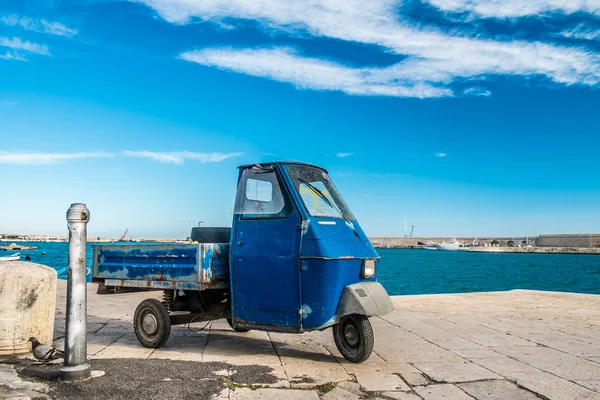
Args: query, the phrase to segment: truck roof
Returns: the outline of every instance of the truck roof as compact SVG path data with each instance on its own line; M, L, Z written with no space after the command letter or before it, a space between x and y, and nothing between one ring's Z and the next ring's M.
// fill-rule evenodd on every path
M242 169L246 168L250 168L256 165L259 165L263 167L278 164L288 164L303 165L318 168L328 173L328 171L324 168L313 164L296 161L274 161L272 162L267 162L259 163L247 164L239 166L238 168Z

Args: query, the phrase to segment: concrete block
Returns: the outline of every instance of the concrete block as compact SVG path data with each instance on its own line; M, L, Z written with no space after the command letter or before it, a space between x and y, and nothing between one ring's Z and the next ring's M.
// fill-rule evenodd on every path
M46 266L27 262L0 262L0 319L0 354L26 353L31 351L31 345L27 340L34 335L42 343L52 343L54 336L55 308L57 281L56 270Z

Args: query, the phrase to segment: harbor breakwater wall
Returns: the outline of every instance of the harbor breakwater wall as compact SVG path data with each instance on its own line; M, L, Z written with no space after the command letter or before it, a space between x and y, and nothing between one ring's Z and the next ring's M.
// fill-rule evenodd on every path
M571 247L600 248L600 234L545 234L539 236L537 239L537 245L544 247Z
M374 247L379 248L414 248L418 246L418 243L439 243L450 240L455 238L447 237L369 237L370 240ZM510 241L515 244L526 242L526 237L487 237L485 238L479 238L476 243L480 246L509 246ZM455 239L459 242L466 245L472 244L476 237L456 237ZM529 244L536 245L536 237L532 237L528 238Z
M559 247L582 248L600 248L600 234L543 234L543 235L528 237L480 237L477 242L478 245L484 247L516 247L526 242L530 245L540 247ZM418 247L418 243L439 243L453 239L446 237L369 237L375 248L413 248ZM459 242L466 245L472 244L476 237L455 237Z

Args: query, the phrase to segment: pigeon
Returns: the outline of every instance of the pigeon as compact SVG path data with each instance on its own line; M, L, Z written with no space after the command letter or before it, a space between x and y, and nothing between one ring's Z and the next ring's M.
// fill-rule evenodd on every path
M57 359L65 357L63 352L49 345L44 344L40 344L39 342L35 337L31 337L28 341L32 342L32 348L33 356L44 364Z

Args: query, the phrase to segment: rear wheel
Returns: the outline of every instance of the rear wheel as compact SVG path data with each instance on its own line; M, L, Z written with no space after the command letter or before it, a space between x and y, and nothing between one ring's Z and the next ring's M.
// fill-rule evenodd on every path
M250 331L250 329L244 328L236 328L233 326L233 322L231 318L230 320L228 317L227 321L229 325L234 331L239 332L241 333Z
M360 363L368 359L373 351L374 343L374 334L370 322L366 316L356 314L352 314L342 318L339 323L333 326L333 333L335 344L342 355L347 361L355 363Z
M134 331L140 343L144 346L150 348L158 348L164 345L170 336L171 326L169 314L165 306L159 301L155 299L146 299L140 303L136 309L134 316Z

